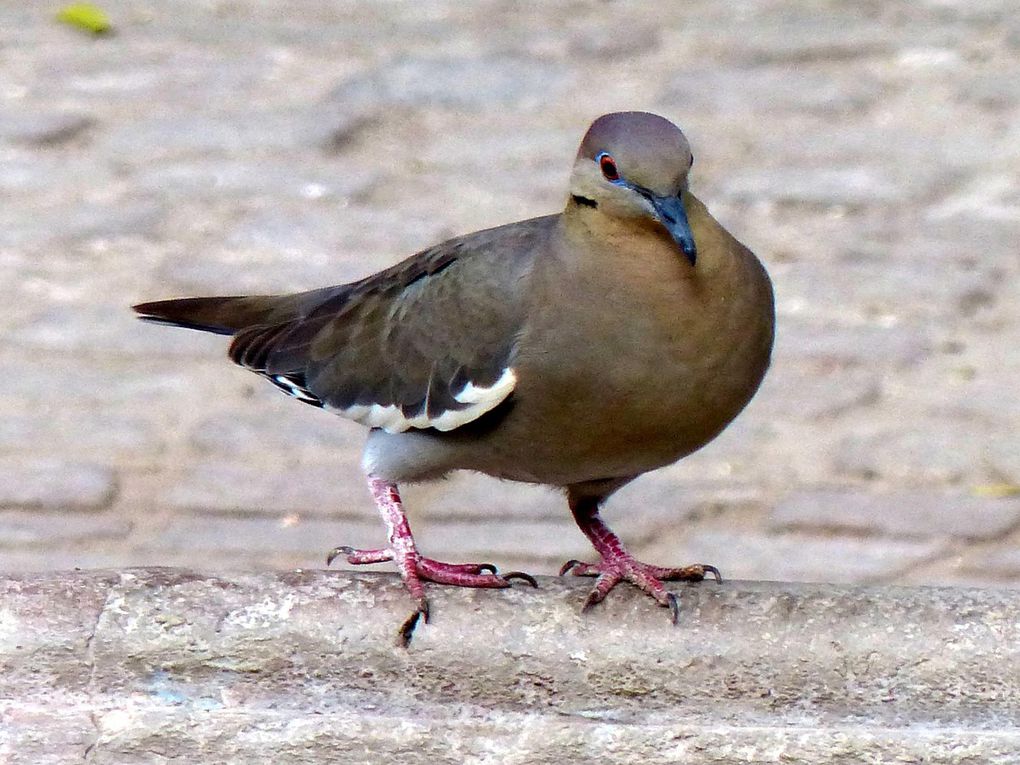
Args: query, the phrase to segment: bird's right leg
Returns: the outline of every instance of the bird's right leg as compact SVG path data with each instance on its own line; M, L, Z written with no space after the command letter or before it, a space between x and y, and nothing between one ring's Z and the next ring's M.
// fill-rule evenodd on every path
M489 563L451 564L424 557L418 551L399 494L396 484L370 474L367 478L370 491L388 529L389 548L363 550L342 546L333 549L327 558L327 566L342 554L349 564L356 565L394 561L407 588L416 602L416 609L400 628L399 635L402 644L407 645L419 619L429 622L429 609L424 586L425 581L464 587L503 588L511 586L511 580L519 579L537 587L534 577L521 572L508 572L500 576L495 566Z
M577 576L592 576L597 578L582 610L587 611L603 600L620 581L628 581L652 597L662 606L670 608L674 625L679 621L679 605L676 595L664 589L662 581L702 581L708 573L721 582L721 575L716 567L708 564L696 564L680 567L664 567L647 564L637 560L626 549L620 539L601 518L599 511L599 498L569 493L568 498L570 508L577 524L599 554L601 559L598 563L586 563L575 560L568 561L560 570L561 576L570 572Z

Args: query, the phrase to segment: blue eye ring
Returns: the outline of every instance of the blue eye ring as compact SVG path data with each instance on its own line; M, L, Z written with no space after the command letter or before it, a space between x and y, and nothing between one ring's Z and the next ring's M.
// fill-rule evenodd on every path
M601 152L594 157L604 177L609 181L613 183L620 183L622 179L615 161L611 155L606 152Z

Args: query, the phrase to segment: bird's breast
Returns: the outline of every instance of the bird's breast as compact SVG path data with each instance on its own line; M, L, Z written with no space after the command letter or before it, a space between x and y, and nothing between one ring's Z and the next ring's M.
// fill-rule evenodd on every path
M519 380L509 432L522 444L533 437L529 450L535 457L561 463L575 480L640 473L672 462L704 445L722 430L751 399L767 368L772 344L773 316L771 289L763 269L749 252L750 260L738 259L704 278L680 271L686 263L670 264L641 280L593 278L587 285L581 277L562 286L522 336L517 368ZM542 444L552 434L558 443Z

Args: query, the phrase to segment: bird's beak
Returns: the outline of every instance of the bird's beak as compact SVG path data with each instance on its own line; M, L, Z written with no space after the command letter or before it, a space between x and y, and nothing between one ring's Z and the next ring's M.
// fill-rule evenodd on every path
M681 249L692 266L696 265L697 249L692 230L681 197L677 195L664 197L652 196L650 200L661 222Z

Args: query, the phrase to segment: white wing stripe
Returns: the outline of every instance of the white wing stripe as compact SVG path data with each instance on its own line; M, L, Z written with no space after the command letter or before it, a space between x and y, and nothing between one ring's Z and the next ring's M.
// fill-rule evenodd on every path
M495 399L497 403L505 398L512 391L516 384L516 375L513 369L508 367L504 369L499 379L491 387L478 387L469 381L461 391L453 396L457 402L468 404L483 404L487 401Z
M396 405L355 405L347 408L325 407L332 412L373 428L380 428L391 433L403 432L411 428L432 428L442 431L450 431L476 419L495 407L509 395L515 387L517 380L514 369L507 367L493 385L488 387L477 386L470 382L453 397L457 402L469 405L462 409L452 409L430 419L424 412L414 417L406 417Z

